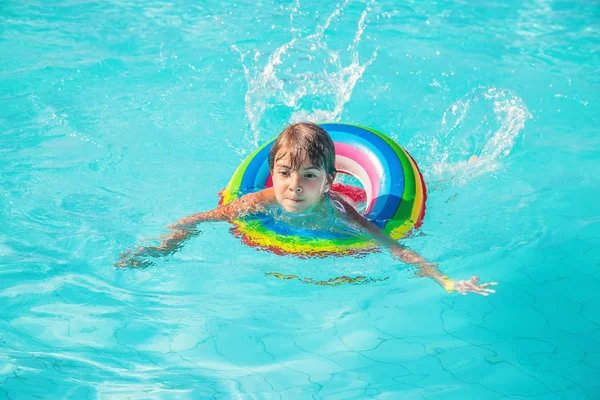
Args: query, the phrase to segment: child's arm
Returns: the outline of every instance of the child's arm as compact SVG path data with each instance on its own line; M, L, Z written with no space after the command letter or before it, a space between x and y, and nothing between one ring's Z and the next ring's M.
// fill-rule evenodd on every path
M244 213L254 212L275 201L275 196L272 187L259 192L248 194L237 199L230 203L225 205L221 205L214 209L206 212L202 212L190 215L181 219L174 224L167 226L171 229L187 229L194 228L199 222L208 221L218 221L235 219Z
M138 246L133 252L129 250L121 255L119 260L115 265L121 267L131 266L136 267L143 267L150 262L139 258L144 256L157 257L165 256L173 253L179 249L185 241L198 232L194 230L198 223L208 221L216 221L231 220L235 219L244 213L249 213L257 211L276 200L272 187L259 192L246 195L226 205L221 205L214 209L206 212L201 212L190 215L181 219L174 224L167 226L173 231L161 238L161 243L157 246Z
M479 277L473 276L470 280L454 281L447 276L440 272L435 263L430 263L414 251L403 246L389 236L385 234L375 225L366 219L350 204L343 199L340 199L344 207L348 217L359 225L375 240L381 245L386 247L391 251L392 255L400 258L406 263L418 266L420 275L429 277L433 279L448 292L456 291L464 295L468 292L472 292L486 296L495 291L486 287L498 284L494 282L478 284Z

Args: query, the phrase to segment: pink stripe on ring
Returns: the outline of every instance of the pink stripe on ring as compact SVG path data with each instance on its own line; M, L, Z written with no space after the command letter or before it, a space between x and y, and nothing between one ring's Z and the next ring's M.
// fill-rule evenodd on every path
M368 214L371 210L376 202L379 195L381 185L380 178L384 173L381 166L377 167L374 163L370 154L363 151L359 148L345 143L335 142L335 148L336 154L353 160L364 168L370 182L371 190L370 197L372 201L365 213Z

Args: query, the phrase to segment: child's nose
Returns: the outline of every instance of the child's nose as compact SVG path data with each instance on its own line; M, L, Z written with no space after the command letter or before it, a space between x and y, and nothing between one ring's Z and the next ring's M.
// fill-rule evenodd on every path
M300 179L299 174L293 173L290 178L290 182L289 187L291 191L298 192L302 191L302 189L300 183Z

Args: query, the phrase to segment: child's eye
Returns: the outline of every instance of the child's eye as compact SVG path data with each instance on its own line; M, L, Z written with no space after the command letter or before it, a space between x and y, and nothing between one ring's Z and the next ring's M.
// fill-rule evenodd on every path
M305 177L311 179L316 177L316 175L311 173L309 173L305 175Z
M279 174L285 177L289 176L289 171L285 171L285 170L283 171L279 171Z

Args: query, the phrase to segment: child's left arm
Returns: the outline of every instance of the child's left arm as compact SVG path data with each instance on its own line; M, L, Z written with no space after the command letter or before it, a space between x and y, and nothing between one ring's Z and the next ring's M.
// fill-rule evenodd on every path
M439 271L436 263L430 263L416 252L401 245L398 242L382 232L378 227L363 217L353 206L342 200L347 216L359 225L376 241L381 245L387 247L391 252L393 256L398 257L406 263L418 266L420 275L432 278L448 292L456 291L464 295L471 292L486 296L492 293L496 291L487 287L497 285L497 283L493 282L478 284L479 277L475 276L468 280L454 281Z

